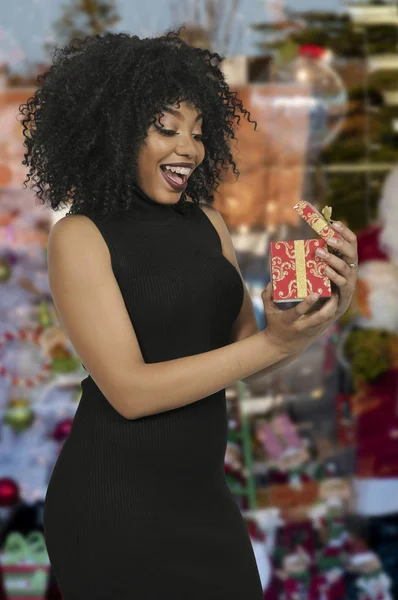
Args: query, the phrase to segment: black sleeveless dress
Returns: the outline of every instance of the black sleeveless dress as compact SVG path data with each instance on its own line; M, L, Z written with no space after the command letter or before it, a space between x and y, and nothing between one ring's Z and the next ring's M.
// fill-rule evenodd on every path
M224 461L227 439L227 422L225 390L173 410L129 420L121 416L110 404L89 375L82 382L82 394L70 434L63 446L51 476L44 505L44 533L51 564L65 600L262 600L263 596L259 575L247 529L239 509L227 485L224 472ZM207 352L228 344L232 325L239 313L243 300L243 288L239 273L223 255L219 236L211 222L199 206L185 200L173 206L159 204L138 190L135 207L122 217L113 217L106 222L93 219L108 245L114 273L124 298L145 362L154 363Z

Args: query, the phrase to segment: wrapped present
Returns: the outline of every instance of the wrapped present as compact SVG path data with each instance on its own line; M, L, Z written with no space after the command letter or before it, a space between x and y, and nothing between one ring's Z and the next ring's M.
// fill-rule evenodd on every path
M17 532L11 532L7 537L2 551L0 555L0 561L4 575L4 584L9 600L42 600L46 591L48 576L50 565L43 534L39 531L32 531L26 537Z
M276 303L302 300L313 292L318 292L321 298L331 297L331 281L325 274L326 263L316 253L317 248L326 248L326 242L321 239L311 239L306 241L302 240L271 242L270 249L271 268L273 288L273 299Z
M333 237L341 239L341 236L331 227L332 221L331 217L332 211L331 207L326 207L322 210L322 214L314 207L310 203L303 200L301 200L293 207L298 213L310 226L318 235L326 241Z

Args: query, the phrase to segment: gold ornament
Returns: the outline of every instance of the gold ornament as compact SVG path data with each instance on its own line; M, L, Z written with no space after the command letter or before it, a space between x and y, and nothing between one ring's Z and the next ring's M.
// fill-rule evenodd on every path
M44 328L47 328L51 326L52 322L48 303L44 301L42 301L39 306L39 321L40 325Z
M35 419L35 415L28 400L21 398L14 398L9 401L4 413L4 423L7 424L17 433L24 431L31 426Z
M11 263L5 258L0 258L0 283L3 283L9 280L10 277L12 272Z
M22 407L26 407L30 406L30 401L24 398L11 398L8 403L8 407L13 408Z

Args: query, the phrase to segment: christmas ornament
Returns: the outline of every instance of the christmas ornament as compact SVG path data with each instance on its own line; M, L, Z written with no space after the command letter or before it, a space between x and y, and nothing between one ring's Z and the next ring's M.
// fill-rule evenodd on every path
M43 351L44 355L51 359L52 371L58 373L68 373L73 372L80 368L81 362L79 358L75 356L70 348L70 343L64 330L60 325L53 325L45 329L40 336L39 343Z
M51 437L59 443L63 443L68 436L71 430L73 422L73 419L69 418L62 421L57 424L53 432Z
M41 301L39 307L39 320L40 326L44 329L48 328L51 324L52 321L48 303L44 301Z
M10 426L16 433L20 433L31 426L35 419L35 414L31 407L30 402L24 399L13 399L8 404L4 412L4 423Z
M7 258L4 257L0 258L0 283L4 283L8 281L10 278L12 273L12 269L10 261Z
M15 481L10 478L6 477L0 479L0 508L9 508L15 505L19 502L20 498L19 487Z
M289 63L277 67L272 74L272 81L296 87L297 91L294 98L278 98L279 102L285 101L286 111L302 111L304 106L307 112L309 123L308 144L310 151L316 151L325 147L333 141L341 129L347 110L347 93L343 81L335 70L327 64L329 56L327 50L318 46L302 46L297 57ZM290 136L294 144L295 133L293 130Z

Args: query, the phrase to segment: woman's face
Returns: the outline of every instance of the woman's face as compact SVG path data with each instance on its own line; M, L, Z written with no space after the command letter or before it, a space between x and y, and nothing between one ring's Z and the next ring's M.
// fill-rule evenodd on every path
M155 124L151 125L138 155L138 185L150 198L160 203L167 204L177 203L192 172L204 159L205 151L201 138L202 130L202 118L199 111L190 104L184 102L177 105L173 105L163 110L164 116L158 115ZM165 169L166 165L172 166L178 163L186 163L186 167L180 167L187 170L180 175L174 173L169 169Z

